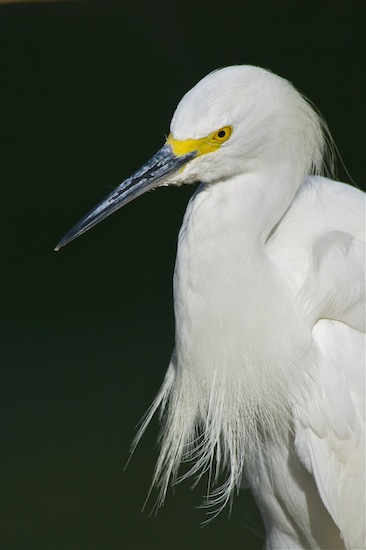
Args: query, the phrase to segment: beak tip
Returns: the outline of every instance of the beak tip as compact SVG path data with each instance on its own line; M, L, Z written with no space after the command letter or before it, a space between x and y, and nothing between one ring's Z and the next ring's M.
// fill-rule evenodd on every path
M68 238L68 234L60 240L54 248L54 252L57 252L72 240L74 239L72 238Z

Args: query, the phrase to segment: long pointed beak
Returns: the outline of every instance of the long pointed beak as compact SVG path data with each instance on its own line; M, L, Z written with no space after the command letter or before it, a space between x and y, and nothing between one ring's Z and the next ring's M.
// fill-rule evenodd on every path
M151 159L136 172L122 183L101 202L80 220L62 239L55 248L56 251L87 231L114 212L142 194L163 184L172 174L176 172L197 155L197 151L192 151L187 154L179 156L174 155L171 145L165 144Z

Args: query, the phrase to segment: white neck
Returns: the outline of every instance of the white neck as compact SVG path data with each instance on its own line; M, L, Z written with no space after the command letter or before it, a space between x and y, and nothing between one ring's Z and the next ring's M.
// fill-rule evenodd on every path
M300 184L290 186L277 181L274 176L247 174L224 182L201 185L189 203L180 233L174 281L177 333L176 343L184 357L191 354L195 340L202 341L206 339L210 349L220 349L224 353L231 338L249 339L247 350L251 348L252 337L260 331L270 329L263 325L263 319L274 319L284 313L284 308L291 302L286 292L286 287L266 254L266 243L268 236L290 205ZM261 326L256 326L256 317L261 320ZM206 357L212 355L205 349ZM214 344L223 341L221 347ZM262 305L263 309L261 316L259 309Z

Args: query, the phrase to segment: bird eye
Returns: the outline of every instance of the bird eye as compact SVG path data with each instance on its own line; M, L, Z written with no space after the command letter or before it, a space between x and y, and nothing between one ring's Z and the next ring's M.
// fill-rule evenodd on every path
M215 132L212 136L212 140L217 143L220 144L228 140L231 135L232 131L232 129L230 126L226 126Z

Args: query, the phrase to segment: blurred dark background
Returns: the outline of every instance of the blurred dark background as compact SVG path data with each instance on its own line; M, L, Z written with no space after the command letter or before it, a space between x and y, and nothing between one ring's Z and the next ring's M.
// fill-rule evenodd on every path
M249 492L236 496L230 521L226 511L203 530L200 526L206 511L198 509L205 491L205 482L192 491L187 481L171 492L157 517L150 516L154 495L141 515L156 457L157 420L152 424L125 472L123 468L136 425L157 392L168 364L173 344L172 279L177 233L192 188L164 189L145 195L57 254L53 247L74 222L163 145L175 106L185 92L212 68L245 62L267 67L292 81L322 111L352 178L362 187L365 140L365 1L329 2L162 1L158 2L81 2L0 6L1 219L2 223L1 370L0 548L8 549L76 550L111 549L260 549L263 544L263 527ZM339 179L349 180L339 163Z

